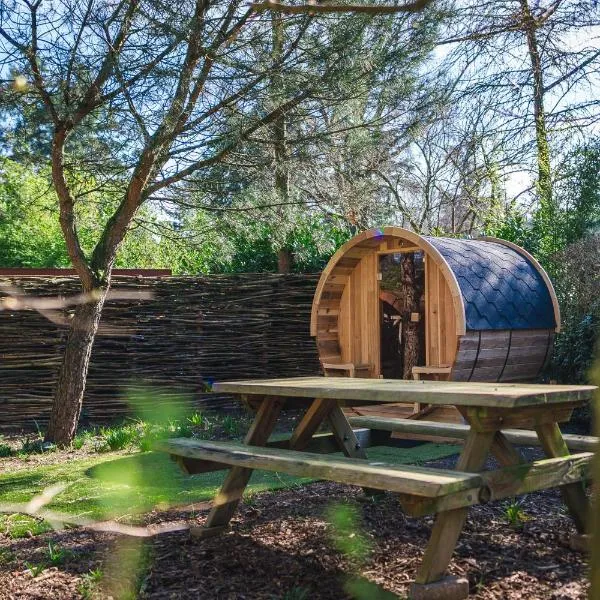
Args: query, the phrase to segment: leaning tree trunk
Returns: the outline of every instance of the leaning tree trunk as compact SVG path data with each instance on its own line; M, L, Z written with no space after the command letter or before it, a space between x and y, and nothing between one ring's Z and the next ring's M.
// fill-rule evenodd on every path
M75 435L82 407L83 400L92 348L98 328L107 290L102 290L100 297L95 297L89 302L76 307L70 327L60 369L49 423L46 435L46 441L52 441L61 447L71 443Z

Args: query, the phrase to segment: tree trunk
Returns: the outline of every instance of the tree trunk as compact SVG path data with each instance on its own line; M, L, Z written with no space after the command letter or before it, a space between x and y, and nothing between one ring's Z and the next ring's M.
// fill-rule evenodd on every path
M403 379L412 379L412 368L418 364L419 356L419 323L411 321L411 314L419 311L419 300L418 293L416 289L416 279L414 253L403 253L401 261L402 283L402 293L404 304L402 314L402 325Z
M72 320L60 369L49 423L45 439L55 443L60 446L68 446L72 441L76 432L82 407L83 400L92 348L98 328L103 306L108 289L102 289L100 298L95 298L90 302L77 306Z
M528 0L520 0L524 31L527 41L530 61L533 86L533 101L536 141L538 175L537 188L540 206L537 218L540 224L542 237L539 252L544 258L552 255L557 249L557 211L553 196L551 163L544 100L544 74L536 32L537 26L530 9Z
M291 250L287 248L281 248L278 252L277 259L278 257L278 273L286 274L291 272L293 261L293 254Z

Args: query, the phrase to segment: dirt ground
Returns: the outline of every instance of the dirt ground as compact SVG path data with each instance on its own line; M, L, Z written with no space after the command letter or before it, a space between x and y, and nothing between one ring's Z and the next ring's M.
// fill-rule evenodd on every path
M200 541L191 539L187 530L137 540L78 528L15 541L0 535L0 599L134 598L151 599L303 600L352 598L344 589L350 578L359 576L402 598L415 575L430 529L432 518L412 519L404 516L392 494L387 494L376 502L367 501L360 489L332 483L316 483L302 487L258 495L243 503L232 522L232 530L220 537ZM508 523L506 503L494 503L473 508L449 569L452 574L469 577L472 598L491 600L535 599L558 600L587 598L586 557L567 548L567 538L575 530L564 510L557 490L524 496L520 504L522 516L516 526ZM326 517L328 508L335 503L349 503L358 510L362 532L372 546L365 562L353 561L336 550L332 540L333 530ZM146 523L202 524L209 509L208 504L182 510L148 514ZM33 577L31 566L47 560L49 542L66 553L58 566L50 566Z

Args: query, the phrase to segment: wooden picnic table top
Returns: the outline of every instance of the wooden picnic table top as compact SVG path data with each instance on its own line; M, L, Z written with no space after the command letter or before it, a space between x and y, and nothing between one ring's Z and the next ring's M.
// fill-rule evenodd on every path
M540 407L546 405L571 403L576 404L590 400L597 387L589 385L562 385L507 383L489 383L398 380L394 379L307 377L218 382L213 385L213 391L233 394L290 397L323 398L383 403L390 402L422 403L471 407L510 408Z

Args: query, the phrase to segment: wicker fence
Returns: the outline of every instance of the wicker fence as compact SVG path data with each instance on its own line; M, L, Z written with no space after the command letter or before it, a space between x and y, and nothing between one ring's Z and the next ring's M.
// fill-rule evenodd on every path
M178 278L151 278L119 277L114 280L113 289L150 291L153 297L148 300L120 300L107 303L103 312L102 331L94 346L82 419L105 421L128 413L123 391L129 386L148 386L154 391L149 400L181 402L197 407L225 406L231 399L206 393L206 385L213 380L318 374L319 365L314 341L309 336L310 309L318 275L238 275ZM47 420L66 332L36 311L0 312L0 428L31 427L35 421L43 425ZM76 278L11 277L0 281L36 297L77 294Z

